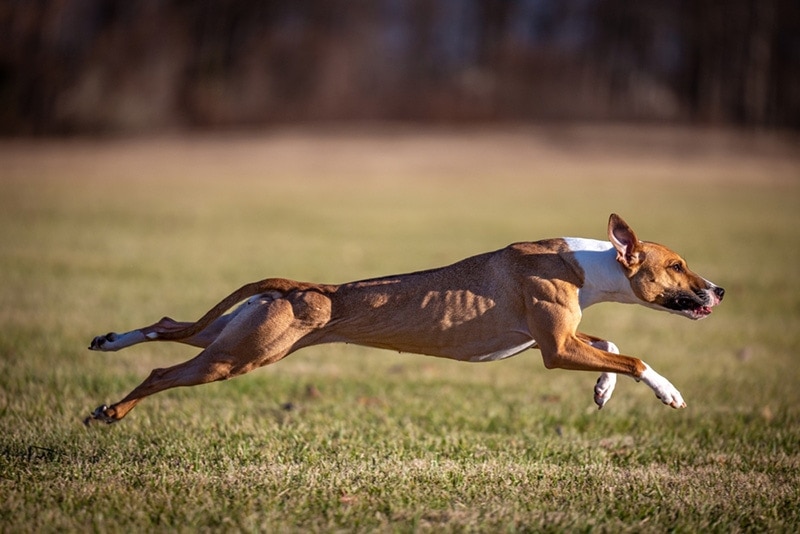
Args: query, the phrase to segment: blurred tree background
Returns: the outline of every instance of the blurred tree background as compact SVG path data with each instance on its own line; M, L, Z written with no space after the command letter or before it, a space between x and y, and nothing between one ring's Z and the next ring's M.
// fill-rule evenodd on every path
M498 121L612 120L673 122L797 129L800 125L800 3L796 0L333 0L0 0L0 134L15 135L128 132L255 126L293 122L402 121L444 123Z

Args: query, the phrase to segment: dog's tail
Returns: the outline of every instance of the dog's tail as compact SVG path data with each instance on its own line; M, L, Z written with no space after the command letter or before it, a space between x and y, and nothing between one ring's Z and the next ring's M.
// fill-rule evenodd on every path
M192 337L203 330L237 303L247 298L262 293L275 292L285 295L294 291L316 288L322 289L322 286L280 278L269 278L244 285L226 297L207 312L200 319L183 329L167 332L158 333L158 340L178 340Z

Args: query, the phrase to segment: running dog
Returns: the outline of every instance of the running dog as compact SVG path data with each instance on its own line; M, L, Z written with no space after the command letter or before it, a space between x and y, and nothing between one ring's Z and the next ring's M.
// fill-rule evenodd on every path
M173 387L190 386L229 379L278 361L301 348L326 343L341 342L471 362L493 361L508 358L530 348L540 349L545 367L602 372L594 389L594 400L600 409L610 400L619 373L646 383L663 403L676 409L687 406L677 388L640 359L620 354L614 343L576 331L584 308L599 302L634 303L696 319L706 318L723 299L724 290L691 271L680 255L659 244L639 240L633 230L616 214L610 215L607 241L579 238L559 238L513 244L499 250L474 256L442 268L335 285L319 284L272 278L250 283L232 293L195 322L178 322L166 317L151 325L120 334L111 333L94 338L89 348L96 351L114 351L147 341L175 341L204 349L194 358L172 367L153 370L147 379L118 403L98 407L85 421L117 422L128 414L143 398Z

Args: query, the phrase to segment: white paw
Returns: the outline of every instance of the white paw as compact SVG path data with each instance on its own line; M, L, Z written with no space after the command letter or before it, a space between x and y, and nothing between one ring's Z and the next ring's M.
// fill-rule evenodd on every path
M677 409L686 407L686 404L678 390L665 378L657 373L645 363L646 369L640 378L646 384L653 390L657 398L665 404Z
M617 377L617 375L613 373L602 373L598 379L594 389L594 402L598 405L598 409L602 409L611 397L615 388Z
M121 334L111 332L105 335L98 336L93 339L89 347L90 350L110 352L108 351L116 351L129 346L146 341L154 338L146 336L139 330L134 331Z
M665 404L677 409L684 408L687 406L679 391L670 384L668 388L656 393L656 396Z

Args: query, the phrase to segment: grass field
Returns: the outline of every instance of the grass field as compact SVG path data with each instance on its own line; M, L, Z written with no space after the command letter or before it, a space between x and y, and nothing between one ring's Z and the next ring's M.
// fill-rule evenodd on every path
M0 532L287 531L420 531L797 532L800 528L800 166L797 139L685 130L564 127L485 132L333 131L138 140L0 141ZM197 353L190 347L150 344L107 355L85 350L93 335L138 327L166 315L192 320L241 283L270 276L334 283L436 266L517 241L561 236L604 237L607 216L616 210L645 238L668 244L686 256L692 268L727 289L726 301L701 323L637 307L605 304L587 310L581 330L614 340L624 353L642 357L680 389L689 407L678 412L662 405L645 385L622 378L614 397L601 412L591 402L595 375L544 369L537 350L497 363L467 364L342 345L313 347L234 381L166 392L146 400L118 425L84 427L80 420L99 404L119 400L155 368L174 364Z

